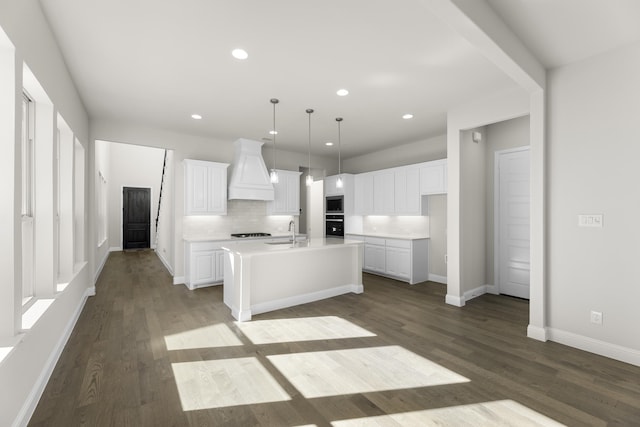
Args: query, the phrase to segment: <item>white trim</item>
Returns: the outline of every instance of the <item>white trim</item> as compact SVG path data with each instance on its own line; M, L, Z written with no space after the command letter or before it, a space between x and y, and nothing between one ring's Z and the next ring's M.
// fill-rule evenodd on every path
M428 277L428 281L436 282L438 283L447 284L447 276L436 275L434 274L429 273Z
M110 247L109 250L109 252L115 252L122 251L122 247Z
M640 350L625 347L584 336L575 334L570 332L551 328L547 328L549 340L553 341L596 354L634 365L640 367Z
M483 285L474 289L464 292L463 297L465 302L477 297L478 297L487 293L487 285Z
M158 257L170 274L172 277L174 274L173 270L167 260L156 250L154 251Z
M94 279L93 281L94 287L97 282L100 275L105 265L109 255L108 256L108 251L104 256L102 260L100 261L99 266L94 275Z
M337 296L349 293L354 293L359 294L363 292L363 285L347 284L328 289L280 299L252 305L250 311L251 314L258 314L312 302Z
M465 304L464 296L460 297L454 295L448 294L447 294L445 298L445 303L451 305L458 307L463 307Z
M13 426L15 427L27 425L34 412L39 401L68 340L89 296L95 295L95 288L91 287L86 289L81 301L60 337L58 342L45 363L44 367L15 419Z
M499 169L501 156L522 151L528 151L530 154L530 145L524 146L501 150L494 151L494 184L493 189L494 207L493 211L494 215L494 242L493 246L494 250L494 285L491 285L494 289L492 293L499 294L500 290L499 284L500 284L500 217L500 178ZM530 197L530 204L531 202L531 195Z
M185 276L174 276L173 281L173 285L186 284Z
M495 295L499 295L500 293L498 288L496 285L488 284L484 286L486 286L486 293L492 294Z
M547 329L545 328L541 328L531 324L529 324L527 330L527 336L530 338L545 342L548 340L548 336Z

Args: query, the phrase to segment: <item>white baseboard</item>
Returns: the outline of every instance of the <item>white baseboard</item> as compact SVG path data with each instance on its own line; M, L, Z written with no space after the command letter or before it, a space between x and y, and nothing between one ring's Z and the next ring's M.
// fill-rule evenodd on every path
M106 253L102 260L100 262L99 266L94 275L93 283L95 287L95 285L105 265L109 255ZM94 294L95 296L95 291Z
M447 294L445 298L446 305L447 304L452 305L458 307L463 307L465 304L464 296L460 297L448 294Z
M445 284L447 284L447 278L446 276L442 276L429 273L428 278L429 281Z
M184 276L174 276L173 280L173 284L176 285L182 284L186 284Z
M173 270L172 268L166 259L157 251L155 251L156 254L163 264L170 274L172 276L174 275Z
M43 369L30 393L17 416L13 424L14 427L22 426L26 426L33 414L40 399L67 342L89 296L95 295L95 287L91 287L86 290L82 299L62 333L57 343L46 362Z
M487 285L483 285L483 286L478 287L469 291L466 291L463 296L465 302L477 297L483 295L488 292L487 291Z
M535 326L530 324L527 329L527 336L530 338L545 342L548 340L547 328Z
M350 284L300 295L298 295L258 304L251 306L250 313L253 314L259 314L298 305L304 304L341 295L349 293L354 293L358 294L363 292L363 285Z
M640 350L625 347L569 332L552 328L548 328L548 336L549 340L603 356L637 366L640 366Z
M120 247L110 247L109 250L109 252L113 252L122 251L122 248Z

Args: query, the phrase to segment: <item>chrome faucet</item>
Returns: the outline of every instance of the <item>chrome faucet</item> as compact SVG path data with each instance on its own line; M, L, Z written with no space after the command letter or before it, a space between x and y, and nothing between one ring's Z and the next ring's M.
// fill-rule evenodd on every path
M294 244L296 240L295 225L295 221L293 220L291 220L289 224L289 226L288 231L292 232L292 242L294 242Z

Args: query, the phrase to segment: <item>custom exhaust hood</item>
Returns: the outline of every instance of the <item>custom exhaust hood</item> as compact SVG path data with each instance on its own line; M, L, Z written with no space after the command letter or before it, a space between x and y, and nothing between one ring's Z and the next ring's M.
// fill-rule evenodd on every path
M228 199L261 200L274 200L274 188L270 181L270 177L266 166L262 156L261 149L263 142L241 138L234 142L234 157L228 191Z

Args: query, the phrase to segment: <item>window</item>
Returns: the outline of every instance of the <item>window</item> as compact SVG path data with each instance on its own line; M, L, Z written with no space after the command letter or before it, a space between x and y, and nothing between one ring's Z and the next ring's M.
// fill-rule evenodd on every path
M22 102L22 126L21 149L22 195L22 205L21 209L22 219L22 293L23 309L27 308L34 295L34 233L33 210L34 161L33 142L35 123L34 104L30 96L24 91Z
M33 216L33 149L33 137L35 125L34 103L25 91L22 101L22 141L21 141L22 155L22 215L29 217Z

